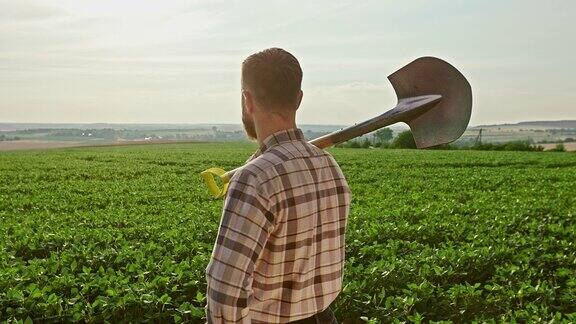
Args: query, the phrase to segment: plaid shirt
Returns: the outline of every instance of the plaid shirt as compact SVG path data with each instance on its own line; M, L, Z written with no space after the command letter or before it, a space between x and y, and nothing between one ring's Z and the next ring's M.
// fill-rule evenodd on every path
M207 304L205 308L208 323L283 323L309 317L327 308L341 292L345 254L345 235L351 195L347 182L339 166L330 154L307 142L299 128L278 131L267 137L259 148L248 160L246 165L231 178L225 200L217 239L206 271L207 289Z

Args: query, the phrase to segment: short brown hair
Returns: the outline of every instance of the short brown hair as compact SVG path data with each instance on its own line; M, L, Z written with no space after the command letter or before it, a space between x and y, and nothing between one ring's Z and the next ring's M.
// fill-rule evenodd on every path
M246 58L242 64L242 87L249 87L255 99L261 104L273 109L281 107L290 107L297 108L298 98L301 88L302 77L303 75L299 62L292 54L280 48L269 48L254 54Z

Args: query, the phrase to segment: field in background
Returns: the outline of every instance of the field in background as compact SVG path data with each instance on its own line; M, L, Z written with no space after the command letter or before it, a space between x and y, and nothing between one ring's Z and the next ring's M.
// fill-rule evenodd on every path
M208 141L213 142L247 141L243 126L239 124L109 124L34 124L0 123L0 151L37 149L67 147L107 145L118 145L154 143L204 142ZM304 124L299 126L309 140L341 128L345 126L331 125L308 125Z
M72 141L58 141L36 140L12 140L10 141L0 141L0 151L26 150L35 149L43 149L56 148L71 147L87 145L91 144L84 144L80 142Z
M543 121L539 122L524 122L516 124L489 125L469 127L456 143L476 142L481 131L481 141L485 143L500 143L514 141L528 141L543 146L546 150L553 149L557 143L568 142L565 146L566 150L571 151L576 150L576 121Z
M241 141L246 140L245 133L241 124L32 124L0 123L0 151L13 150L25 150L30 149L114 144L153 143L202 141L218 142ZM479 133L482 132L481 141L485 143L498 143L522 140L537 143L545 142L550 144L542 145L548 149L555 148L555 143L570 142L565 147L567 151L576 150L576 120L566 120L564 121L548 121L524 122L513 124L489 125L470 127L463 134L453 145L458 146L469 146L477 141ZM308 140L313 139L345 127L344 125L311 125L303 124L299 126ZM390 127L396 135L409 128L404 123L398 123ZM369 133L358 139L361 143L365 139L375 141L374 133Z
M0 141L0 151L15 151L36 150L40 150L62 148L96 147L109 146L118 146L141 145L152 144L156 145L161 144L171 144L194 143L203 143L200 141L180 140L153 141L141 141L137 140L125 141L116 141L112 142L106 141L87 141L83 142L65 141L52 141L30 140L19 140L17 141Z
M564 146L566 151L576 151L576 142L570 142L568 143L562 143L563 147ZM553 149L558 145L554 143L549 143L547 144L538 144L544 147L544 150L549 150Z
M338 320L350 323L366 320L386 322L396 319L408 321L429 320L469 321L479 319L539 321L559 318L576 322L576 155L572 153L330 149L347 177L352 190L352 203L346 238L347 243L344 288L333 305ZM206 286L204 273L215 241L223 200L212 200L200 180L199 172L213 165L230 169L242 164L256 147L251 143L200 143L196 144L140 145L0 153L0 272L0 321L12 318L59 321L170 320L200 322L204 312Z

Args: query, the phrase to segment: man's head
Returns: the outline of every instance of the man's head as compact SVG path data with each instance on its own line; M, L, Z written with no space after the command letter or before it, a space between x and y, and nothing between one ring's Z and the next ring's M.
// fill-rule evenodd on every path
M287 121L294 120L296 111L302 99L301 83L302 79L302 71L298 61L291 53L279 48L270 48L251 55L245 59L242 65L242 96L241 100L242 108L242 119L248 138L257 139L255 124L259 121L273 120L283 120Z

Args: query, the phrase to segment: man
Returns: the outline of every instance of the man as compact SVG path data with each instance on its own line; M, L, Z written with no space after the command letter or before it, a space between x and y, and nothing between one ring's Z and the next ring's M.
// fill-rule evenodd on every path
M329 306L341 291L345 253L345 235L351 195L347 182L339 166L330 154L307 142L295 122L295 116L303 95L301 88L302 70L296 58L283 49L271 48L249 56L242 64L242 119L247 135L258 142L259 148L248 160L246 165L230 179L217 238L210 261L206 269L207 289L207 323L337 323Z

